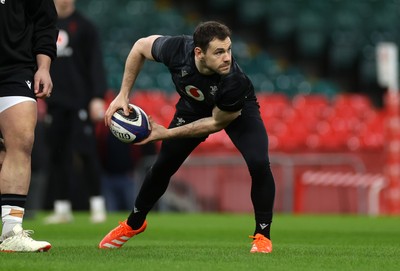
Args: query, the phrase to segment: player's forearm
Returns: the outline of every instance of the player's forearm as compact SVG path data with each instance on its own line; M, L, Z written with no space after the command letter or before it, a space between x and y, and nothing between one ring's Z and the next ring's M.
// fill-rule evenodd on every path
M121 89L121 94L128 97L131 90L143 66L146 59L150 60L154 60L151 54L151 48L154 41L159 36L155 35L137 40L133 46L128 56L126 61L124 74Z
M203 118L188 124L169 129L166 134L167 138L174 138L195 137L199 137L214 133L219 131L223 129L226 125L217 122L211 117L206 117L208 118Z
M51 58L48 56L44 54L39 54L36 56L37 68L39 69L43 69L47 71L51 70L50 69L51 63Z
M173 128L167 130L167 138L192 137L199 137L214 133L219 131L223 129L241 114L241 110L236 112L231 112L221 111L217 106L213 110L212 116L200 119L191 123L181 126Z
M128 97L133 86L142 67L144 63L145 59L141 54L135 51L135 47L133 47L130 53L127 58L126 64L125 65L125 69L122 82L120 93L125 96Z

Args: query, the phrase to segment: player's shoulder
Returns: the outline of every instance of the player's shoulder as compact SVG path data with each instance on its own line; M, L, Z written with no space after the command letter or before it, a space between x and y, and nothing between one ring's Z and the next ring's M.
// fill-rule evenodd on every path
M231 71L226 75L222 76L220 85L222 89L226 89L230 90L234 89L247 91L252 89L253 88L252 83L248 76L247 76L236 62L237 61L233 61L232 64Z
M177 48L181 48L183 46L192 46L193 42L193 38L189 36L185 35L179 35L175 36L161 36L156 39L156 41L164 46L169 47Z
M224 78L234 78L237 80L242 80L247 81L248 79L248 78L244 72L238 64L235 59L232 59L232 64L230 73Z
M193 44L192 39L188 36L180 35L182 36L164 36L157 38L153 44L152 53L155 60L162 62L170 67L174 67L178 66L187 61L187 59L191 54L193 50Z

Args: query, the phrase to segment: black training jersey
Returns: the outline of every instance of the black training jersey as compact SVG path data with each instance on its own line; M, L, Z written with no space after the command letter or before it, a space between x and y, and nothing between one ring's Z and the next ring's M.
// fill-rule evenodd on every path
M79 11L75 11L71 15L65 18L59 18L56 25L59 29L59 34L57 42L57 51L58 57L56 61L52 64L50 72L52 77L54 90L52 96L45 101L50 105L55 106L61 106L65 108L78 109L86 108L92 98L96 97L103 98L107 89L107 85L106 76L104 68L100 37L94 24L85 17Z
M0 2L0 78L4 76L8 76L18 70L25 69L33 69L36 64L36 54L46 54L53 59L56 57L56 42L58 32L56 27L57 13L52 0L6 0Z
M192 37L188 36L164 36L156 39L152 48L152 53L153 57L156 61L164 63L168 68L170 72L177 91L186 102L178 104L178 109L182 110L202 116L211 116L212 110L215 106L224 111L237 111L242 109L246 101L256 99L253 86L250 80L242 71L232 56L232 64L230 73L226 75L212 74L214 75L206 75L200 74L195 65L194 48L194 43Z

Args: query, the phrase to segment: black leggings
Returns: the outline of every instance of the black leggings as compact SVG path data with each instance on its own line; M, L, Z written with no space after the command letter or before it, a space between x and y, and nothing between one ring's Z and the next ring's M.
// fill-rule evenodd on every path
M275 185L273 176L270 167L268 152L268 139L265 127L259 113L258 107L255 103L244 108L241 115L224 129L236 147L244 157L250 173L252 182L251 187L251 196L256 218L261 216L265 220L272 220L272 216L275 194ZM136 200L135 207L145 213L149 212L158 200L165 192L168 186L171 176L175 173L190 154L200 143L207 138L183 138L163 141L159 154L154 164L150 169L145 177L143 184ZM171 123L170 127L176 126L177 118L181 117L178 112ZM182 117L187 121L189 118Z

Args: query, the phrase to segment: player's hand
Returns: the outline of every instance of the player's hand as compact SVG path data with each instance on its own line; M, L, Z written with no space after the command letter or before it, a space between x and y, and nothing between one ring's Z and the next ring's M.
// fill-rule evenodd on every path
M126 97L124 97L119 94L114 99L110 104L108 108L105 113L104 119L106 127L111 125L111 118L114 113L119 109L123 109L125 115L128 116L129 114L129 99Z
M37 98L47 98L51 96L52 88L53 90L53 85L50 74L47 69L38 69L34 76L34 92Z
M151 142L162 140L166 138L167 138L168 130L168 129L154 121L152 117L150 116L148 116L149 121L151 129L151 133L150 133L149 137L140 142L134 144L137 145L143 145L148 143Z

